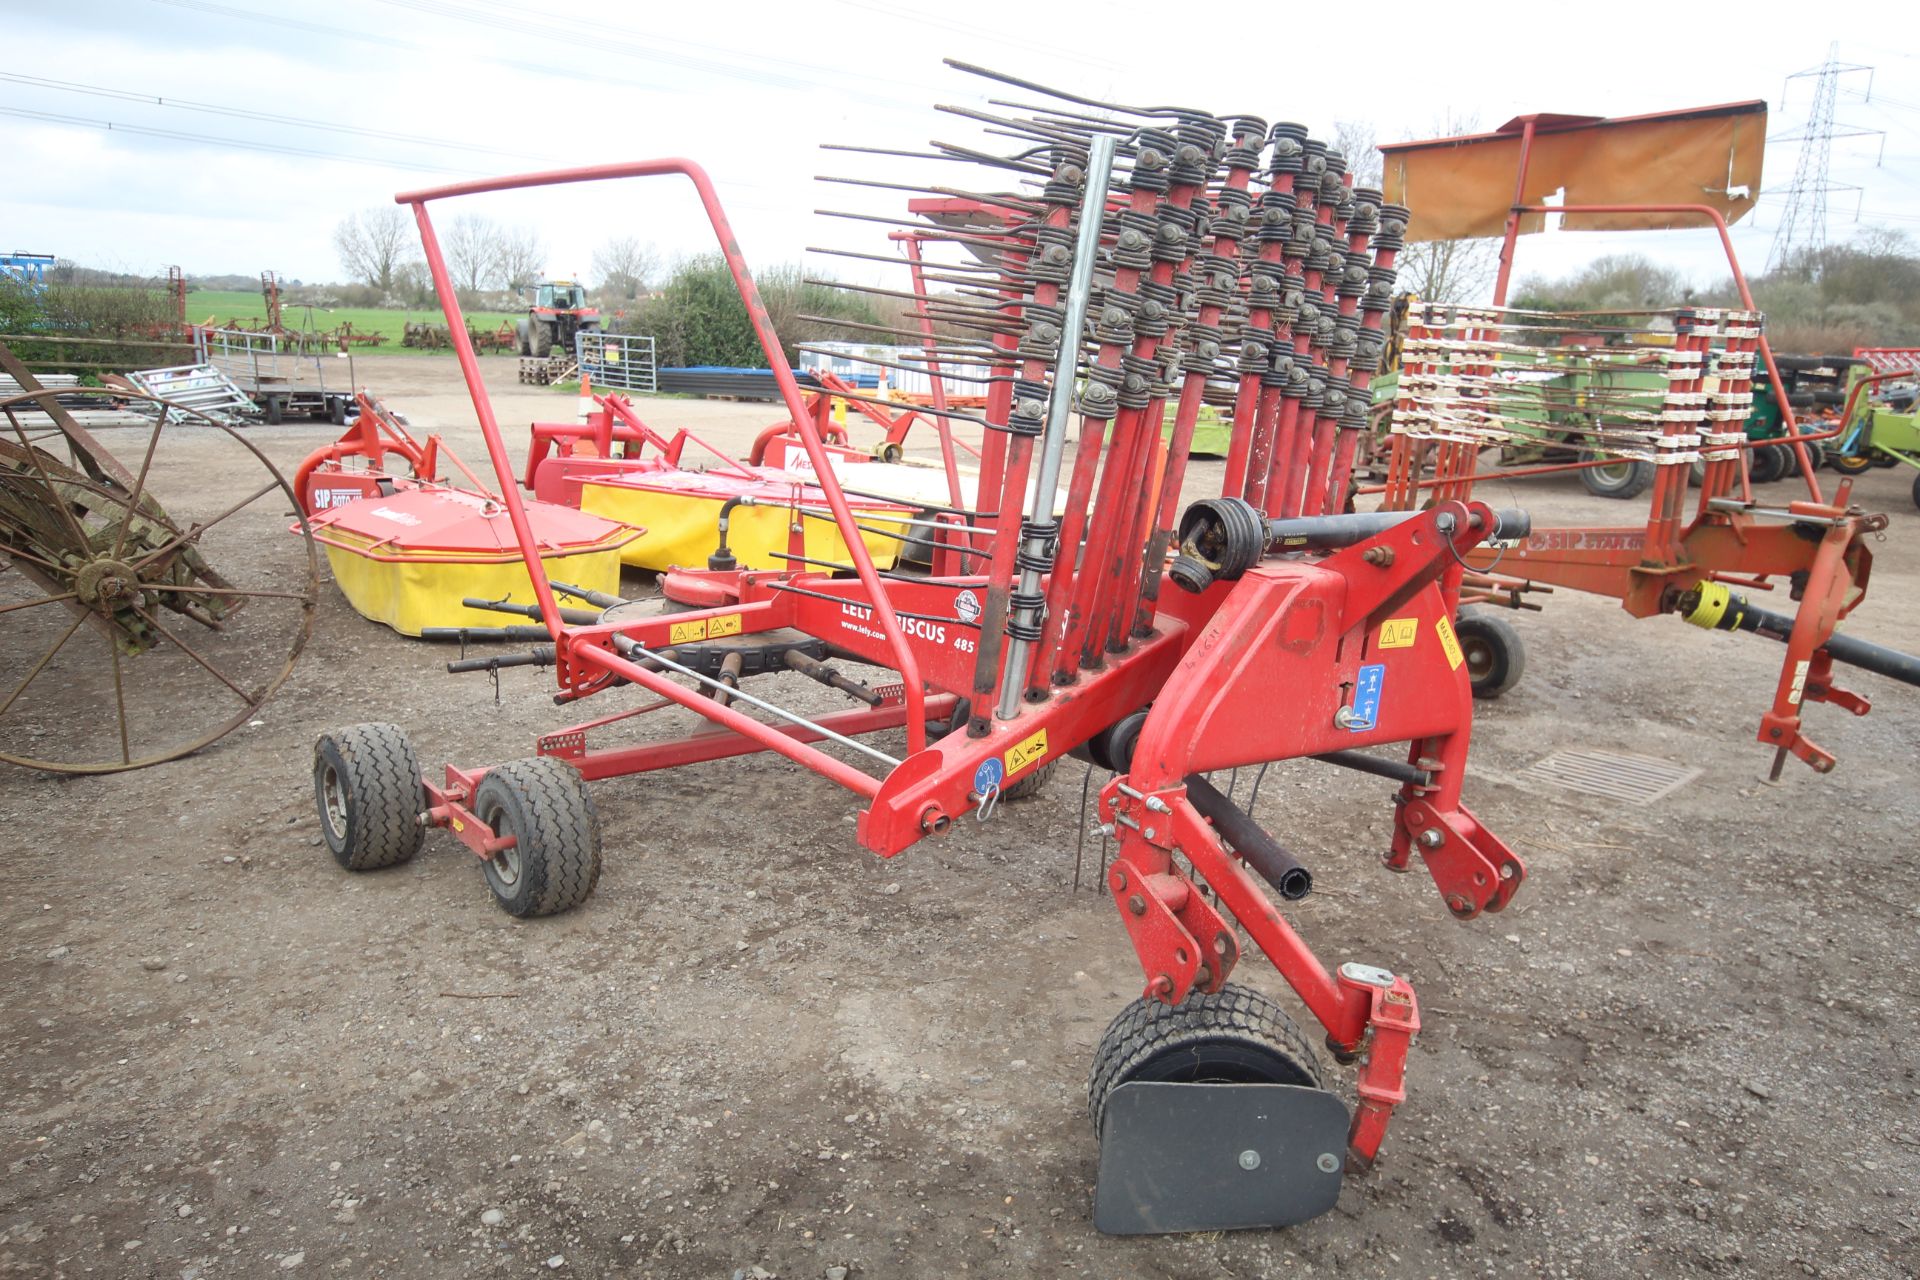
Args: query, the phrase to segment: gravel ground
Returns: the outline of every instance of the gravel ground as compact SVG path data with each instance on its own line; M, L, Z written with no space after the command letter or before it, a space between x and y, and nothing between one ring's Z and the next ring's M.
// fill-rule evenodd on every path
M1426 877L1382 873L1390 784L1305 763L1274 767L1259 793L1260 818L1314 868L1317 893L1289 913L1320 953L1406 972L1423 997L1426 1026L1378 1169L1349 1183L1337 1211L1290 1231L1121 1240L1093 1232L1084 1078L1098 1033L1139 987L1138 969L1105 895L1073 886L1081 768L1070 763L1043 797L882 862L856 847L845 794L771 758L725 761L594 787L607 837L607 871L583 910L523 923L497 910L469 856L443 835L401 869L353 877L319 848L309 777L312 738L328 726L387 719L406 726L428 768L514 759L561 720L542 674L449 678L436 652L358 618L328 585L310 649L263 716L195 757L138 773L78 780L0 771L9 874L0 883L0 1054L10 1091L0 1122L0 1273L39 1276L602 1274L803 1279L972 1274L1122 1276L1914 1276L1920 1252L1920 1056L1909 1036L1920 891L1910 876L1920 698L1866 674L1850 683L1880 704L1867 719L1813 707L1812 733L1842 760L1824 779L1796 765L1773 787L1753 734L1779 666L1778 645L1628 617L1611 602L1561 593L1517 621L1531 649L1528 677L1480 714L1469 803L1529 861L1532 877L1509 912L1463 925L1449 918ZM1904 473L1878 471L1859 485L1863 505L1893 514L1867 603L1849 629L1883 643L1920 648L1920 528ZM1641 752L1702 770L1668 798L1636 807L1512 780L1541 755L1571 745ZM361 358L362 381L478 461L477 436L450 360ZM1630 521L1637 512L1555 479L1501 486L1542 523ZM662 400L649 412L739 448L776 414L767 406ZM514 385L509 362L493 360L503 422L572 415L563 397ZM287 469L328 431L290 424L251 435ZM781 676L777 696L824 708L826 692ZM1293 1001L1262 961L1236 976ZM246 552L267 561L294 553L278 534ZM639 722L643 738L673 733L664 715Z

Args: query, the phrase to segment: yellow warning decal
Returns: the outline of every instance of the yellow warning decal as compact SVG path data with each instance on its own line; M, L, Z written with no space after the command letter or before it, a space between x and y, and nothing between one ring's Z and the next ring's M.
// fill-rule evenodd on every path
M1412 647L1416 643L1418 628L1418 618L1402 618L1388 619L1380 626L1378 647L1383 649L1404 648Z
M1044 758L1047 752L1047 732L1042 729L1009 749L1004 756L1007 772L1009 776Z
M1464 657L1449 618L1441 617L1436 620L1435 627L1443 651L1452 669L1458 670L1464 661Z
M726 636L741 634L742 619L740 614L733 614L715 617L709 620L707 634L709 639L716 639Z
M708 622L705 618L692 621L672 624L670 628L670 644L681 644L704 640L708 635Z

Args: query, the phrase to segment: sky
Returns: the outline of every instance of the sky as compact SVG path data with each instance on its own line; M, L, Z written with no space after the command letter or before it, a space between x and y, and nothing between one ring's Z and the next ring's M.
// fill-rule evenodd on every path
M821 173L915 183L974 183L979 170L959 165L820 151L826 143L921 149L929 139L980 144L979 125L933 108L1024 95L942 66L943 56L972 61L1099 99L1300 120L1327 137L1336 119L1370 123L1381 141L1440 135L1449 120L1492 128L1521 113L1633 114L1761 97L1771 105L1764 193L1788 185L1815 80L1787 78L1822 62L1836 39L1840 60L1874 68L1843 78L1836 119L1881 135L1836 139L1830 180L1865 189L1831 194L1828 238L1840 242L1870 224L1920 233L1920 27L1907 4L1771 5L1677 11L1670 3L1479 9L1420 4L1171 6L1143 1L930 5L901 0L734 0L721 4L532 0L0 0L0 129L7 141L6 185L0 193L0 249L51 253L91 266L159 275L176 263L192 274L278 272L284 279L343 280L331 233L343 216L390 202L395 193L483 176L678 154L709 170L749 261L760 267L803 260L817 272L875 281L889 269L805 253L818 245L884 252L884 227L816 214L823 208L896 216L904 194L814 183ZM616 235L654 242L665 259L710 249L715 241L686 182L656 179L471 197L434 207L538 228L553 276L590 276L593 249ZM1646 254L1709 286L1726 274L1711 232L1531 235L1518 250L1517 276L1561 275L1609 251ZM1750 274L1764 265L1784 196L1767 194L1734 233ZM1350 35L1307 13L1356 15Z

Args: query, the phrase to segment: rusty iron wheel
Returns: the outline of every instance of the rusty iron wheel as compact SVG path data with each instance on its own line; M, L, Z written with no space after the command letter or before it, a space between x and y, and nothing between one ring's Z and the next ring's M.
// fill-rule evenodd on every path
M289 483L262 451L236 429L189 407L144 393L110 387L26 392L0 399L0 629L0 762L65 774L109 773L158 764L201 749L255 717L288 676L310 637L319 593L319 565L312 535ZM31 411L56 396L97 395L159 406L149 426L137 429L128 467L51 402L44 417ZM230 581L215 565L226 549L254 554L272 536L286 538L287 555L241 571ZM204 454L208 439L221 442L211 463Z

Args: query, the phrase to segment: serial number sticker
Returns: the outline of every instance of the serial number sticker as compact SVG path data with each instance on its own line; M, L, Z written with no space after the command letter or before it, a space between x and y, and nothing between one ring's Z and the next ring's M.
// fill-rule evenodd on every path
M741 634L742 616L737 614L713 617L708 622L707 635L709 639L717 639L722 637Z
M1452 669L1458 670L1464 662L1464 657L1449 618L1441 617L1436 620L1435 627L1444 653Z
M1379 633L1378 647L1383 649L1404 648L1412 647L1416 643L1419 619L1410 617L1389 619L1382 624Z
M1047 732L1043 728L1009 749L1004 755L1008 774L1013 774L1043 758L1047 751Z
M672 624L670 628L670 643L675 645L705 640L708 635L708 622L705 618L692 621Z

